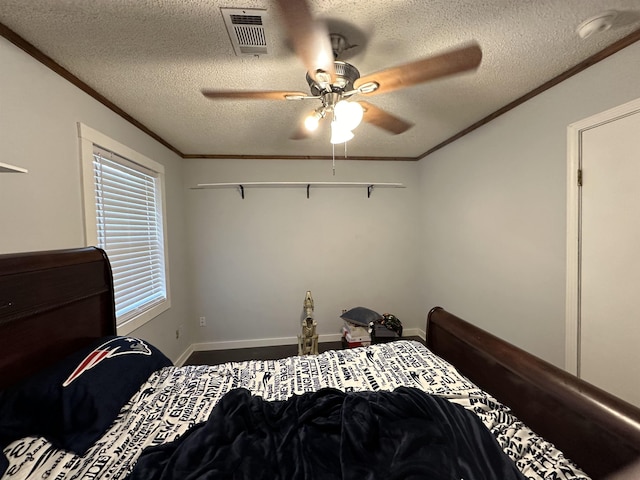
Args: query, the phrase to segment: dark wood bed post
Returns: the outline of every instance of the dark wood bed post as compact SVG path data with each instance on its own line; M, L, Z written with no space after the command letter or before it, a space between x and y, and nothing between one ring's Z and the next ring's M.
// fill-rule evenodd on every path
M640 459L640 409L497 337L449 313L440 307L435 307L428 313L427 328L427 346L435 353L453 364L464 375L483 389L511 408L515 415L537 433L549 440L595 479L603 478Z
M93 247L73 249L0 255L0 388L4 388L40 370L102 336L115 334L116 330L112 275L110 264L104 251Z

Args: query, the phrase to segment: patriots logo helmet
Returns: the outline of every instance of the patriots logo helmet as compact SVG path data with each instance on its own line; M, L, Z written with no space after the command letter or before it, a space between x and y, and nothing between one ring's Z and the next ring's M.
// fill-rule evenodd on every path
M141 355L151 355L152 351L146 343L140 339L129 337L116 337L109 340L97 347L82 360L62 385L65 387L69 385L78 378L85 372L93 368L102 362L122 355L140 354Z

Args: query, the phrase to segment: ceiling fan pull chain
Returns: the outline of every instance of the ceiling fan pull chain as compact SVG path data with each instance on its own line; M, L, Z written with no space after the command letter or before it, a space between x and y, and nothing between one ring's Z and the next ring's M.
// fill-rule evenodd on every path
M332 160L333 176L335 176L335 144L332 144Z

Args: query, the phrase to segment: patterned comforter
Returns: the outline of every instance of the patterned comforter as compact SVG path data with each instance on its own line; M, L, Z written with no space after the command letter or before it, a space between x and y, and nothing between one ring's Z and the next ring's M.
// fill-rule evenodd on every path
M121 411L117 420L99 441L82 457L58 450L41 438L27 438L14 442L4 450L10 465L3 479L124 479L131 471L144 448L173 441L196 424L204 422L222 396L233 389L244 388L268 401L281 400L327 387L335 388L344 392L390 390L403 386L416 388L458 404L475 413L493 434L504 451L515 463L524 476L531 479L584 480L589 478L550 443L537 435L511 414L509 409L460 375L452 366L429 351L421 343L410 341L398 341L361 348L326 352L317 356L291 357L279 360L234 362L213 366L167 367L153 374Z

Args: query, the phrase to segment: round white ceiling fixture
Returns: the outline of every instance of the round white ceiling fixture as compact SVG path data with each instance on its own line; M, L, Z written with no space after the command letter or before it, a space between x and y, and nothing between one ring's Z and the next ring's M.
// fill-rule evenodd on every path
M576 31L581 38L585 39L595 33L603 32L611 28L613 24L618 12L611 10L612 11L607 11L588 19L583 22L577 27Z

